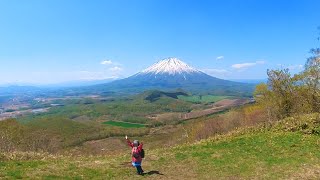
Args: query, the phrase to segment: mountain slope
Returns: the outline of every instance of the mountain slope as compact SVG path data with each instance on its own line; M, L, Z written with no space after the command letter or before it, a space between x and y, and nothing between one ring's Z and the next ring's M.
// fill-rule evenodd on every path
M165 92L156 90L150 90L152 91L147 91L141 95L144 96L144 99L149 101L152 102L153 102L160 99L161 97L165 97L174 99L178 99L178 97L179 95L188 96L188 94L184 92Z
M205 94L207 93L221 95L249 95L253 92L254 85L229 81L216 78L208 75L188 65L180 60L176 58L169 58L158 62L146 69L130 77L120 80L115 81L110 83L97 86L95 87L98 88L115 91L139 92L150 89L168 90L172 90L180 88L194 93L198 93Z

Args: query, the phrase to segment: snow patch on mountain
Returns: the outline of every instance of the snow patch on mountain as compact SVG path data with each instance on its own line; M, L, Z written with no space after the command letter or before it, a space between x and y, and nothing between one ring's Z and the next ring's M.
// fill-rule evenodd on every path
M140 73L145 74L150 74L148 73L157 74L169 74L171 75L189 73L187 74L194 73L200 73L200 71L188 65L182 61L177 58L166 58L168 59L164 59L154 64Z

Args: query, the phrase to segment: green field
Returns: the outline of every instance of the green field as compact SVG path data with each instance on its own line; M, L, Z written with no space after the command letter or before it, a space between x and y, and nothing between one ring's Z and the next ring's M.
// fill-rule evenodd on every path
M33 121L39 119L62 117L72 120L85 119L94 121L107 116L112 120L117 121L123 121L133 123L141 124L152 123L146 116L153 114L157 114L165 112L188 112L192 110L192 103L190 102L182 101L172 97L166 96L157 97L151 101L145 99L153 92L150 92L132 96L116 99L116 98L111 101L102 101L91 99L80 99L82 100L75 99L71 99L54 101L53 103L62 104L65 106L53 107L47 112L36 114L28 114L24 117L18 118L18 121L23 122ZM175 93L169 93L161 92L162 93L171 95Z
M178 96L179 99L185 101L195 103L212 103L225 99L229 99L233 97L231 96L218 96L210 95L206 95L200 96L202 95L185 96L179 95L181 96Z
M146 126L142 124L137 124L124 122L112 121L107 121L102 124L104 124L113 126L117 126L127 128L141 128Z

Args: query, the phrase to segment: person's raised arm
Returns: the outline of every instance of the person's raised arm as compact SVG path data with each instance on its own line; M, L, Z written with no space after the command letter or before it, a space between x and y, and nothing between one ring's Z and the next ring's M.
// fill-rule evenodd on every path
M125 138L127 142L130 147L133 147L133 144L128 138L126 134Z

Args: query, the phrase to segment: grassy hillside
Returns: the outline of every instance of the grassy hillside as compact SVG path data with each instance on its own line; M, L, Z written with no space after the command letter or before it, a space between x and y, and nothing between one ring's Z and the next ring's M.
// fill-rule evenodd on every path
M39 152L43 151L52 153L56 153L64 151L67 148L78 146L85 142L100 139L111 137L128 135L133 136L139 136L148 134L149 130L143 127L139 126L141 128L125 128L114 126L103 125L102 123L88 122L77 122L61 117L56 117L52 118L48 118L38 119L22 124L13 119L0 122L0 152L27 151L35 151Z
M146 173L143 178L148 179L262 179L317 179L320 175L320 153L319 149L320 145L320 114L312 114L293 118L288 118L271 125L237 130L225 135L216 136L193 144L187 144L178 146L171 148L162 148L151 150L146 149L146 157L143 165ZM119 155L95 156L81 156L77 157L65 156L57 156L45 154L25 153L16 153L6 154L4 153L0 155L0 178L27 178L59 179L63 178L68 179L138 179L140 176L135 175L135 171L130 165L130 150L128 147L128 153Z

